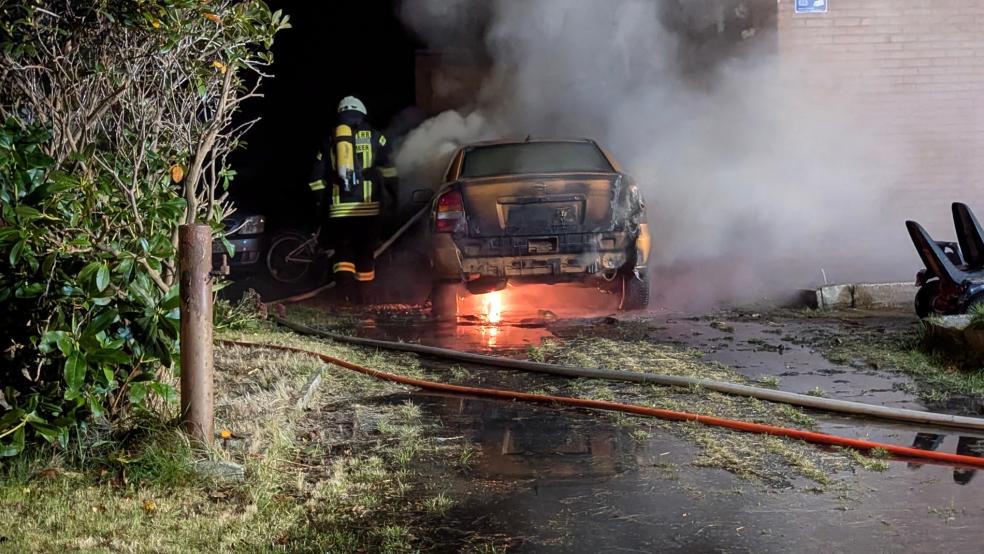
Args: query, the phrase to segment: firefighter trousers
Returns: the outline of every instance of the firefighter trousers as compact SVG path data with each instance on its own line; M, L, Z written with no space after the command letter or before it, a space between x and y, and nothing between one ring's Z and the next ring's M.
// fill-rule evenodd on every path
M374 251L380 235L380 216L372 216L328 218L321 235L322 246L334 248L334 255L331 261L337 289L340 297L345 301L363 302L367 285L375 279Z

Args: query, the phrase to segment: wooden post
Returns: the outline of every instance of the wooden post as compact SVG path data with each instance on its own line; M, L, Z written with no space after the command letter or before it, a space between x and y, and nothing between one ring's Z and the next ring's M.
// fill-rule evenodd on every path
M182 428L193 438L205 444L212 444L214 437L214 405L212 302L210 275L212 252L211 228L206 225L181 225L179 229L180 341Z

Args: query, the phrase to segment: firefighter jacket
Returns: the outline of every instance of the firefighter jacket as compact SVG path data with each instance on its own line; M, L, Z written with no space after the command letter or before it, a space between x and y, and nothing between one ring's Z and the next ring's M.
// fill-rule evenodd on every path
M378 216L381 211L384 184L390 188L389 192L395 197L394 185L397 174L392 162L392 154L385 137L367 124L364 118L348 116L343 118L322 145L318 155L310 187L322 200L328 199L326 217L331 218Z

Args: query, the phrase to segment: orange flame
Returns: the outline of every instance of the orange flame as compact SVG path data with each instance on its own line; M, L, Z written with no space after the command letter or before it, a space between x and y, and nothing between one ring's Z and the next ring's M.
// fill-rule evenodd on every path
M496 325L500 323L502 318L502 291L494 291L485 295L485 313L486 321L491 324Z

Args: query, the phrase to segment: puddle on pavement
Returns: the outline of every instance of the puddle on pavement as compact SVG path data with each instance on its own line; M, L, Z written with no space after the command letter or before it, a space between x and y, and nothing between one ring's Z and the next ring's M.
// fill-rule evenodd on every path
M883 473L860 470L835 476L841 482L824 493L810 492L811 482L796 480L791 488L778 491L758 482L742 480L724 471L692 467L693 446L664 430L651 429L651 438L641 442L595 413L481 399L414 394L394 396L387 401L400 402L409 399L423 407L425 414L442 422L441 435L472 443L478 450L467 474L452 485L460 501L445 523L453 528L513 536L512 552L808 552L937 551L944 543L948 552L979 552L984 506L980 500L984 479L969 469L893 461ZM898 433L897 442L961 453L981 453L983 439L888 428L885 433Z
M528 318L516 319L509 318L496 325L489 325L477 320L461 319L459 323L417 322L405 322L399 323L376 320L369 326L360 327L358 334L363 337L419 343L424 345L485 354L494 354L500 356L525 358L528 347L539 345L543 339L553 336L543 321Z
M367 321L358 331L361 336L421 343L432 346L512 357L524 357L529 346L537 346L546 338L554 336L549 327L555 323L570 318L594 317L612 313L617 306L617 302L612 295L601 294L594 289L569 285L527 285L515 287L511 285L501 291L496 292L501 318L496 324L490 324L487 317L487 295L470 295L460 299L457 322L437 322L420 316L419 309L416 317L388 317L384 314Z

